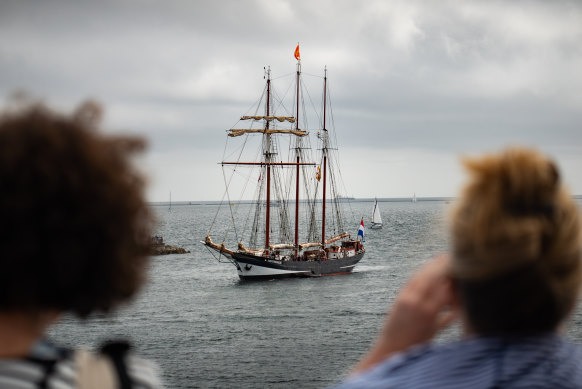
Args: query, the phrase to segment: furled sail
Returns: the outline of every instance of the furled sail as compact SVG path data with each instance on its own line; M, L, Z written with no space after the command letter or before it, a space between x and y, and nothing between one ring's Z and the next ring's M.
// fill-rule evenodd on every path
M304 249L312 247L319 247L321 246L321 242L309 242L307 243L303 243L299 244L300 249Z
M349 237L350 234L347 232L343 232L343 233L330 238L325 241L325 244L330 244L334 242L344 238Z
M213 242L210 236L211 235L207 235L205 239L204 244L218 251L224 255L229 258L232 258L233 251L226 248L224 244L219 245Z
M287 121L291 123L295 123L296 119L294 117L284 116L243 116L242 115L241 120L265 120L269 121L276 120L280 122L282 122Z
M284 134L292 134L303 137L308 135L308 132L303 130L294 130L272 129L230 129L228 135L231 137L235 137L250 133L277 134L277 133Z
M282 243L284 244L278 244L270 245L270 249L272 250L285 249L291 249L295 248L295 246L291 244L286 244Z
M243 242L239 242L238 245L238 247L239 251L256 254L257 255L263 255L265 251L264 249L249 249L245 247L242 243Z

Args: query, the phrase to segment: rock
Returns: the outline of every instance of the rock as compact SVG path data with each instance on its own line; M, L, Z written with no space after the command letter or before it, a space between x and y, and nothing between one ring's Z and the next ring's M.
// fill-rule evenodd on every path
M178 254L182 254L189 253L191 252L182 248L169 245L165 244L162 237L157 235L151 238L151 251L152 255L159 255Z
M165 245L158 245L152 246L152 254L155 255L181 254L190 253L190 251L186 250L183 248L173 246L163 244Z

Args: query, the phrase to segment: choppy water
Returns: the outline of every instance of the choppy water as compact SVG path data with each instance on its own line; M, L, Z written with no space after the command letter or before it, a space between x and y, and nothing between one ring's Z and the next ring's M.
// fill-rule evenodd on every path
M254 282L239 282L234 265L217 263L205 247L200 244L216 211L216 206L206 205L173 206L170 212L167 206L154 206L160 220L158 232L163 234L166 243L187 248L192 254L152 257L149 284L134 303L108 318L94 318L84 323L66 316L51 332L51 337L61 344L93 346L107 338L122 337L131 339L140 354L157 361L163 371L163 378L168 388L323 388L340 379L359 358L376 335L388 306L410 274L432 255L447 250L446 215L450 205L443 201L380 202L384 226L381 230L366 230L366 255L351 275L318 278ZM361 214L369 221L373 203L355 201L351 206L354 216L353 234L357 229ZM582 314L579 308L567 327L567 336L582 344ZM458 329L452 327L440 339L457 337Z

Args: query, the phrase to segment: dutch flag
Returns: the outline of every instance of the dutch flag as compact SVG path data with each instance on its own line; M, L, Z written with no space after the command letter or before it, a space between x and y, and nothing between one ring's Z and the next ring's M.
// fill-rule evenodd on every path
M361 223L359 227L357 235L360 236L361 236L361 241L364 242L365 242L364 233L364 227L363 216L362 218Z

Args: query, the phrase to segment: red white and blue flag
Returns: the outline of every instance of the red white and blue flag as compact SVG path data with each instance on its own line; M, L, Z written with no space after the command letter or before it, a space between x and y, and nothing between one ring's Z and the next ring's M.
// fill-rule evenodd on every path
M361 236L361 241L364 242L365 242L364 233L364 224L363 219L362 217L361 223L359 227L357 235L360 236Z

